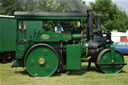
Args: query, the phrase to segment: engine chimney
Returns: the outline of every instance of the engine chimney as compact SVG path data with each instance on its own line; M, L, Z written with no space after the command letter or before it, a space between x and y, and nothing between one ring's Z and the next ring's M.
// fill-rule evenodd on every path
M88 25L87 30L88 30L87 34L88 38L88 41L93 40L93 12L95 11L91 10L89 10L87 11L88 15Z
M100 32L101 30L101 14L96 14L97 18L97 31Z

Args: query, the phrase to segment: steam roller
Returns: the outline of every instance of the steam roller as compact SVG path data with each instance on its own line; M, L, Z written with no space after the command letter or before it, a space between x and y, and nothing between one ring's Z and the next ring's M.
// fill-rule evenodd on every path
M96 67L101 71L108 74L119 73L122 69L125 64L126 66L123 55L119 52L115 50L115 48L111 39L111 33L110 31L104 32L103 33L100 27L100 19L101 15L99 14L95 14L94 16L94 12L93 10L89 10L84 14L75 12L73 13L62 13L42 12L15 12L15 17L17 21L17 27L16 54L16 63L13 64L13 67L26 67L27 71L31 76L36 77L45 77L53 75L56 72L60 72L65 69L69 71L70 70L80 70L82 67L82 62L81 60L84 56L84 58L90 58L88 63L88 67L89 69L91 67L91 63L95 63ZM48 22L50 21L54 22L52 24L56 23L56 21L65 24L61 22L65 22L70 23L76 22L72 26L73 30L69 32L65 30L65 33L58 33L50 31L43 30L44 23ZM95 33L93 30L93 16L97 17L97 30ZM32 23L30 22L34 22L36 24L31 24L29 27L26 22ZM66 25L62 25L64 26L62 27L66 29ZM77 26L77 23L79 23L79 26Z

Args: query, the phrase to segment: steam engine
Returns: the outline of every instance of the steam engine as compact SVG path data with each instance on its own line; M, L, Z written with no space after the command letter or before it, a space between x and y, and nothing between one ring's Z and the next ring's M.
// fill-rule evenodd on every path
M87 14L71 13L41 13L19 12L15 12L15 16L17 20L17 30L16 51L16 63L12 66L15 67L26 67L26 68L28 72L31 76L37 76L41 77L50 76L56 72L59 72L64 69L71 70L81 69L82 65L81 59L83 55L85 57L90 57L88 67L89 69L91 65L91 62L95 63L96 67L100 70L105 73L117 73L121 71L124 65L126 65L123 56L120 52L116 51L115 48L112 43L113 43L111 39L111 34L110 32L104 33L101 32L100 25L100 14L97 15L97 28L98 28L97 32L93 32L93 10L89 10L88 9ZM81 20L85 20L87 19L88 24L87 29L87 33L84 32L85 28L82 29L80 33L58 33L46 31L42 31L42 28L35 24L34 27L26 28L25 23L25 21L32 21L36 23L35 21L43 22L53 20L51 21L62 20Z

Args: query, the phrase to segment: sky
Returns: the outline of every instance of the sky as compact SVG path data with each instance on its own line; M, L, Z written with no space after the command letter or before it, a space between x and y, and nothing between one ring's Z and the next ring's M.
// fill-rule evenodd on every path
M112 0L112 2L116 4L121 10L124 10L128 15L128 0ZM95 0L84 0L82 1L86 1L87 5L89 5L89 2L95 2Z

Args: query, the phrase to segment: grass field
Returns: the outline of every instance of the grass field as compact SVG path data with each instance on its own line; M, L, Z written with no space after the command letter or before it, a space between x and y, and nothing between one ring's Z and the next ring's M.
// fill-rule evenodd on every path
M67 71L63 73L54 75L55 76L47 77L41 77L43 78L37 77L30 77L27 72L26 72L24 68L20 68L14 69L16 68L11 68L11 64L0 64L0 85L128 85L128 67L127 65L124 67L122 72L118 74L104 74L99 72L94 65L93 65L91 69L87 69L87 63L84 63L83 68L81 70L75 71ZM128 56L125 56L125 60L128 64Z

